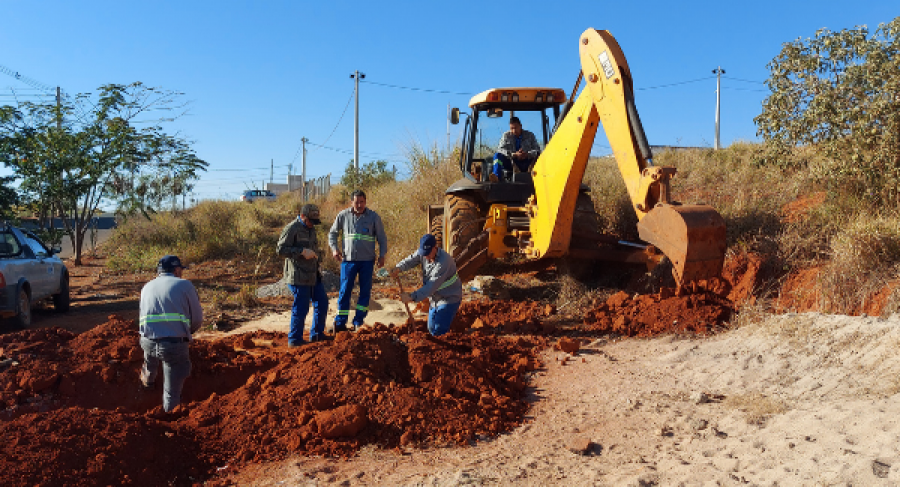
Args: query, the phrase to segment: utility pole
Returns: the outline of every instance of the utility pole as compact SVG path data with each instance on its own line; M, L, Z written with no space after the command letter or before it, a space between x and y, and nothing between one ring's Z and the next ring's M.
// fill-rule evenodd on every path
M271 159L270 166L270 184L274 183L273 182L274 172L274 159Z
M446 122L447 148L448 153L450 150L450 117L451 107L449 103L448 103L447 107Z
M301 139L302 145L302 183L301 198L304 202L306 199L306 154L307 154L306 150L305 145L308 140L305 136Z
M292 173L293 163L288 164L288 176L287 181L289 193L293 190L292 187Z
M355 80L355 111L354 134L354 165L357 170L359 169L359 80L365 78L365 74L357 70L349 76Z
M720 147L720 105L721 83L721 75L726 73L720 66L711 72L717 75L716 103L715 126L715 130L714 149L719 151Z

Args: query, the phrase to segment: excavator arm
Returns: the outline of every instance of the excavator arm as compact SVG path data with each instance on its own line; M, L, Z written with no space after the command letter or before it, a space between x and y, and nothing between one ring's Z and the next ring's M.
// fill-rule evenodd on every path
M638 229L641 239L658 249L672 261L674 276L678 284L720 275L724 260L725 244L725 224L721 216L711 207L704 205L682 205L671 200L668 181L677 173L674 168L652 166L652 154L635 108L631 73L624 55L612 35L607 31L587 29L580 38L580 58L586 87L575 101L533 168L535 193L526 206L530 222L531 240L524 252L534 258L561 257L567 254L571 240L572 224L580 186L599 123L603 125L638 219Z

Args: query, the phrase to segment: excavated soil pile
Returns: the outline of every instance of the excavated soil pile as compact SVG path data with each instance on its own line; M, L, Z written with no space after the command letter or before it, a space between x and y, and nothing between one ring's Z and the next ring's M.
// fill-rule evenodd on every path
M542 325L540 320L557 312L554 306L533 301L520 302L507 300L480 300L478 301L467 301L462 304L453 323L453 331L469 329L495 330L507 333L521 332L526 333L540 332Z
M591 330L615 333L627 336L645 337L665 333L690 333L706 335L712 333L731 317L733 311L732 305L728 300L709 292L700 292L683 296L674 296L665 288L659 295L637 295L633 298L625 292L620 292L612 296L603 304L588 312L584 321L587 328Z
M136 326L133 321L111 316L107 323L79 335L58 328L31 330L0 336L0 355L6 356L18 363L0 370L0 404L7 409L0 412L0 418L9 419L20 414L74 406L85 408L120 409L131 412L142 412L160 403L161 383L155 393L145 393L139 388L138 374L143 358ZM183 400L187 402L205 398L214 392L222 394L237 388L255 371L271 367L277 363L276 356L257 356L236 351L229 341L198 341L191 345L192 370L191 387L186 389Z
M452 334L436 339L419 332L400 337L383 325L353 334L341 333L336 340L288 350L283 334L258 332L215 341L195 341L192 346L193 373L186 386L183 404L170 413L161 412L161 383L152 393L139 390L137 375L142 356L133 322L114 319L90 332L76 336L58 329L27 331L0 337L0 356L14 360L0 368L0 384L6 408L0 415L0 467L5 485L185 485L248 462L280 458L294 452L328 455L350 455L366 443L388 448L426 444L464 443L509 430L520 424L528 405L523 399L526 373L540 366L534 355L547 344L541 339Z

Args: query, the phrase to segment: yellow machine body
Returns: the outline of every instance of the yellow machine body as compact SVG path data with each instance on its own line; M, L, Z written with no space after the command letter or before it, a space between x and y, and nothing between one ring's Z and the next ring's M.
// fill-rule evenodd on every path
M672 262L674 276L680 287L685 282L719 276L724 262L725 246L725 222L714 209L705 205L682 205L671 200L669 182L676 173L675 168L655 166L634 103L631 73L621 48L609 32L588 29L580 37L581 73L586 86L574 100L531 170L534 193L522 207L511 207L501 204L492 204L484 217L484 231L457 259L473 258L474 264L460 263L470 273L488 259L518 251L532 258L565 257L584 250L571 248L573 225L576 215L582 181L598 126L602 124L638 219L638 233L649 246L643 254L613 249L605 251L607 257L632 262L637 258L655 264L664 254ZM502 88L488 90L473 97L470 106L475 107L484 102L529 101L565 100L565 93L558 89L540 88ZM511 214L527 215L528 227L513 229L509 224Z

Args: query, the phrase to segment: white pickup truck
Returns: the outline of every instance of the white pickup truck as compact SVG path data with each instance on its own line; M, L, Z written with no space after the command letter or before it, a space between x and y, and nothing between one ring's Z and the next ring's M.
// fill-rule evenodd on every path
M31 308L33 303L46 298L52 298L55 310L61 312L68 311L70 303L68 270L57 255L59 248L49 249L31 232L4 224L0 228L0 318L12 318L18 327L29 327L32 317Z

